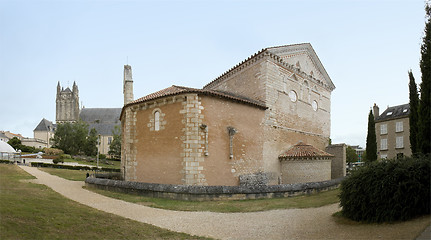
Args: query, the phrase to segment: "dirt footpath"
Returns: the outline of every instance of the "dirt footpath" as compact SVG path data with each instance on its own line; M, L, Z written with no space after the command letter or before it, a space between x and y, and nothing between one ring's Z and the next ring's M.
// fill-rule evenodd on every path
M374 224L370 225L356 224L338 224L331 215L340 210L337 204L330 205L318 208L275 210L262 212L242 213L187 212L158 209L114 199L97 194L82 188L85 182L71 181L49 174L32 167L21 166L21 168L37 178L34 182L46 185L66 197L80 203L102 211L115 214L120 216L174 231L187 233L192 235L212 237L219 239L339 239L414 239L426 228L426 221L420 220L397 224Z

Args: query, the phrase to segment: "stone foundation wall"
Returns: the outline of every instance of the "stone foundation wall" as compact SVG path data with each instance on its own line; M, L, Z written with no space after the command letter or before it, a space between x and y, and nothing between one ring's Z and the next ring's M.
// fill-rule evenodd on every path
M165 198L179 200L206 201L207 200L237 200L288 197L314 193L333 189L337 188L344 178L327 181L307 183L285 184L281 185L241 186L207 186L185 185L156 184L150 183L134 182L94 178L88 177L85 182L87 187L119 192L135 194L143 196L159 198Z
M326 147L325 151L335 156L332 160L331 167L331 179L335 179L337 178L346 176L346 145L344 144L334 144Z
M331 179L331 160L285 160L281 161L282 169L282 184L288 184L304 182L311 182L326 181Z

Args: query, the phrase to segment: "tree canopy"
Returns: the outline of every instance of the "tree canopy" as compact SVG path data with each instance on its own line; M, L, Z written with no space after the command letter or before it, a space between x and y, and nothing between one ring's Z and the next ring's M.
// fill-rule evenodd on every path
M114 130L112 131L113 137L113 139L109 148L109 150L108 154L110 154L113 158L117 159L121 159L121 131L119 126L115 126Z
M415 82L415 79L411 70L408 72L409 78L409 100L410 112L409 116L410 134L409 139L410 137L410 144L411 150L413 154L418 153L418 146L417 142L418 138L418 131L419 131L418 127L419 121L418 117L419 99L417 88L417 86Z
M420 65L422 76L422 81L420 85L420 95L419 112L418 110L419 118L419 125L418 146L422 154L430 154L431 152L431 87L431 45L430 47L431 39L431 2L427 3L425 8L426 14L426 23L424 33L423 42L421 46L421 56Z
M65 153L73 155L80 154L85 154L93 156L97 154L96 142L94 141L94 135L96 135L96 140L97 142L97 133L95 129L92 129L89 136L88 126L89 125L82 121L77 121L79 122L71 123L67 122L58 124L54 137L52 139L55 148L58 148L64 151ZM94 153L94 148L96 150Z
M346 162L351 163L357 162L358 160L358 155L357 155L355 150L351 147L349 145L346 149Z
M365 161L368 162L372 162L377 160L377 145L376 138L375 125L374 116L372 112L372 110L371 109L369 114L368 121L368 130L366 142L366 150L367 152Z

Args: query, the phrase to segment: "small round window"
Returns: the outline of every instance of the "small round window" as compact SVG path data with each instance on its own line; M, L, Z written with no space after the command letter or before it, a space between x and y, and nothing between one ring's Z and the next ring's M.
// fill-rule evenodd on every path
M312 103L312 107L314 111L317 111L318 109L318 105L317 101L314 100Z
M291 90L289 93L289 97L292 102L296 102L297 100L297 95L295 91Z

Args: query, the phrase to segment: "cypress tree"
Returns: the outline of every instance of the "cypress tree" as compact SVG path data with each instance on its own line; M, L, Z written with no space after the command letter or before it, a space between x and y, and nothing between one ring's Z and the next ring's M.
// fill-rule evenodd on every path
M427 21L425 27L424 33L423 42L421 46L421 56L420 65L422 76L422 81L420 85L420 89L419 118L419 133L418 142L422 154L429 154L431 151L431 112L430 108L431 102L431 93L430 95L431 88L430 84L431 80L431 51L430 47L431 39L431 5L427 4L425 8L426 12L426 17Z
M409 100L410 112L409 116L410 134L409 139L410 137L410 145L412 153L413 154L415 154L419 152L418 145L418 120L419 122L418 117L419 99L417 90L417 86L412 72L411 69L408 73L409 77Z
M377 160L377 148L376 135L374 117L374 116L371 109L369 114L368 121L368 130L366 142L366 162L372 162Z

